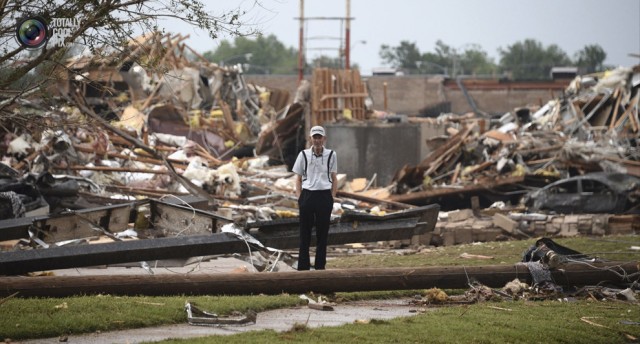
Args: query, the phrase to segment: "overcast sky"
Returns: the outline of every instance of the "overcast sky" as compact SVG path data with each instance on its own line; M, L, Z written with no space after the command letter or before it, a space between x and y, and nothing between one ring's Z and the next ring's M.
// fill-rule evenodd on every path
M351 63L358 63L363 75L370 75L372 68L384 66L379 56L380 45L386 44L394 47L404 40L415 43L422 54L434 50L436 41L440 39L446 44L461 51L469 44L479 44L497 64L499 58L498 49L531 38L540 42L546 47L551 44L556 44L572 58L586 45L599 44L607 54L605 64L628 67L640 63L640 59L628 54L640 54L640 0L395 0L351 0L351 40L352 44ZM231 1L205 1L215 14L235 6L248 10L244 21L253 25L265 35L273 34L288 47L298 48L299 23L295 18L299 17L300 0L281 0ZM308 61L321 54L337 58L340 39L344 39L344 26L340 20L308 20L305 29ZM304 0L305 17L346 17L346 0ZM198 51L214 50L220 43L209 38L205 33L186 26L173 24L164 27L169 31L191 34L187 44Z

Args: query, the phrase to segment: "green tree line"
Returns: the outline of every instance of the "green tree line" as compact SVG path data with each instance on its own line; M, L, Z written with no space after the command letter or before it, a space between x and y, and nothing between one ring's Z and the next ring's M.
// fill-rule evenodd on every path
M397 46L381 45L378 55L384 65L403 70L407 74L442 74L454 77L461 75L483 75L506 76L515 80L540 80L549 79L551 68L572 66L579 67L580 73L592 73L602 71L608 67L603 64L607 54L599 44L588 45L576 53L573 59L557 45L553 44L546 46L534 39L526 39L499 49L499 61L495 62L479 44L468 44L460 48L454 48L438 39L432 51L421 52L414 42L402 41ZM287 47L273 35L261 36L255 39L244 37L236 37L233 42L223 40L216 50L207 51L204 55L208 60L221 64L243 64L245 72L252 74L296 74L298 69L297 49ZM310 61L305 61L305 70L317 67L341 68L345 65L340 57L335 58L322 55ZM359 68L355 63L351 68Z

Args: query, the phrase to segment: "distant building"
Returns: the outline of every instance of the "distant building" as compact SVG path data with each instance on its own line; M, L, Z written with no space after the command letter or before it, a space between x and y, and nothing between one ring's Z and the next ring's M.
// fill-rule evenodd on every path
M550 76L552 80L565 79L574 79L578 74L578 67L552 67L550 72Z
M382 76L401 76L405 75L405 73L401 68L389 67L378 67L372 69L372 75L377 76L375 75Z

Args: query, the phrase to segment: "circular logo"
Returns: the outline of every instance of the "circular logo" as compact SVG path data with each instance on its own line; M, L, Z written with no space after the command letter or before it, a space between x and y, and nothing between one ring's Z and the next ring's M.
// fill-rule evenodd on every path
M24 18L19 21L16 28L16 38L21 45L27 48L39 48L46 43L48 34L48 29L46 21L40 17L36 16L32 16Z

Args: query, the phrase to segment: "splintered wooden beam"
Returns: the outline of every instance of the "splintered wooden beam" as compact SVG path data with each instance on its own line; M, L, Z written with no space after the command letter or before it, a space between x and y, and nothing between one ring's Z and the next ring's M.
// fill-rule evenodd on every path
M28 272L103 265L164 259L169 259L246 252L247 248L245 241L231 234L223 233L214 233L209 235L196 235L82 245L56 247L0 253L0 275L10 275L23 274ZM391 219L384 221L357 221L333 224L330 228L328 240L329 244L343 244L347 243L410 239L416 231L424 231L426 225L433 229L435 220L428 224L416 213L412 218ZM268 233L250 233L265 246L280 249L288 249L297 248L299 244L299 235L297 230L282 232L275 230Z
M461 195L476 192L488 190L499 186L520 183L524 181L524 176L516 176L514 177L508 177L499 179L494 181L481 184L476 184L466 185L461 188L449 187L436 188L418 192L405 194L393 195L388 198L392 201L409 204L415 204L438 197L443 196L459 194Z
M492 288L502 287L507 283L516 279L532 284L532 278L527 265L523 264L507 265L474 266L369 268L263 273L184 274L152 275L67 276L11 277L0 278L0 298L18 293L17 297L66 297L74 295L104 294L117 295L144 295L149 296L172 295L244 295L294 293L323 293L392 290L405 290L435 288L448 289L468 289L471 279ZM595 285L604 281L611 283L628 283L632 282L628 276L638 273L638 264L634 262L620 263L620 262L581 264L575 263L562 265L560 269L551 269L551 275L556 284L563 286L574 286Z
M401 203L392 201L385 199L381 199L357 193L348 192L339 190L336 195L344 197L350 198L367 202L376 204L377 203L383 203L392 208L403 209L407 209L414 208L415 206L408 204Z

